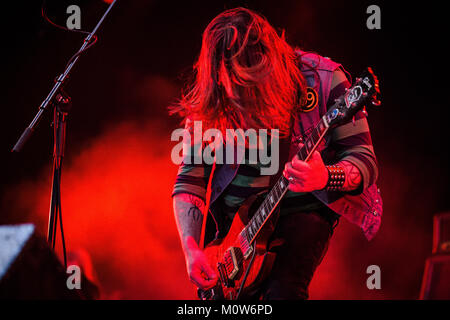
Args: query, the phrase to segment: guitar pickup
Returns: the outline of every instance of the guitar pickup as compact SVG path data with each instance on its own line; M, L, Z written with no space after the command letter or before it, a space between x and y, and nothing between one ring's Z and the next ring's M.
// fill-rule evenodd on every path
M252 253L253 252L253 248L252 246L248 246L246 252L245 250L244 256L243 254L244 259L248 259Z
M249 242L248 236L245 229L239 234L238 239L238 240L241 250L241 252L244 252L243 257L245 260L252 254L253 250L253 249Z

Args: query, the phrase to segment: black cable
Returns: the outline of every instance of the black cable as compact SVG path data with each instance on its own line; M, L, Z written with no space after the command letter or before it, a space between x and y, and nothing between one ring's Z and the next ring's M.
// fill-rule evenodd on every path
M61 198L61 176L62 158L62 154L63 150L55 150L54 161L54 191L56 199L55 204L54 212L55 222L54 221L55 234L54 238L53 247L55 247L56 239L56 234L58 217L59 215L59 220L61 235L61 239L63 251L63 256L65 269L67 270L67 257L66 250L64 233L63 228L62 213ZM60 148L62 139L66 139L64 138L65 132L61 132L61 127L64 115L60 110L58 106L55 106L54 129L55 138L56 142L56 148ZM59 154L60 158L57 158Z
M64 233L63 228L62 214L61 195L60 188L61 190L61 166L58 170L57 174L58 178L58 210L57 214L59 214L60 228L61 232L62 244L64 261L64 265L66 270L67 270L67 257L66 250Z
M61 234L64 263L65 268L67 269L67 257L63 227L61 199L61 167L62 163L61 159L54 158L54 180L53 185L54 193L53 197L55 197L57 201L51 201L56 205L53 209L55 213L54 215L53 228L52 232L53 234L53 241L52 246L54 250L55 248L58 219L59 215L59 221ZM82 49L81 49L72 56L66 64L66 68L83 53L93 46L97 42L98 38L96 35L89 37L91 33L83 30L75 29L70 29L53 22L47 15L45 10L46 0L43 0L41 8L41 15L49 24L59 29L66 31L79 33L88 35L84 41L89 43ZM54 129L55 139L57 139L58 146L62 138L65 138L58 135L59 128L58 125L60 124L59 119L61 115L59 111L55 110Z
M52 206L56 203L56 207L58 203L54 200L58 198L58 194L54 191L58 189L57 187L57 183L58 183L55 177L57 173L57 159L54 154L53 159L53 182L52 191L53 189L52 196L52 201L51 199ZM52 207L53 212L57 214L53 214L53 221L51 221L52 228L51 233L52 231L52 249L55 250L56 239L57 231L58 213L57 213L56 208ZM53 124L54 132L54 136L56 140L57 138L57 113L55 110L54 115Z
M60 25L52 21L47 15L45 11L45 8L46 0L43 0L43 2L41 8L41 14L44 19L50 24L55 27L62 30L71 32L75 32L89 35L91 33L90 32L82 30L76 29L70 29L66 27ZM90 48L97 42L98 38L95 34L91 39L88 40L89 44L82 50L80 50L71 57L66 65L66 69L69 64L70 64L79 56L84 52Z
M60 25L52 21L51 20L47 15L45 11L45 8L46 0L43 0L43 2L41 8L41 13L43 18L49 23L55 27L61 29L65 31L76 32L86 34L90 34L90 32L82 30L76 29L70 29L66 27Z
M240 287L238 291L234 300L238 300L243 289L248 276L256 254L256 240L253 244L253 250L251 259L248 265Z

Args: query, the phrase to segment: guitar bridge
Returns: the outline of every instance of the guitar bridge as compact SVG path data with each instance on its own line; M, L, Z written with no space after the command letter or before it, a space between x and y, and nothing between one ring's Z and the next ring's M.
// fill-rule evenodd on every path
M240 270L240 266L242 265L243 256L242 252L240 248L234 247L230 247L225 253L223 258L224 262L222 265L226 271L227 279L233 281L238 274Z

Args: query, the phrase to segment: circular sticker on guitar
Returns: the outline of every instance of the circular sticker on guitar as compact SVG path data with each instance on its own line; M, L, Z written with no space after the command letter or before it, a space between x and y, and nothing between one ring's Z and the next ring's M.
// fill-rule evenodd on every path
M304 105L299 109L304 112L308 112L312 110L317 106L318 100L318 95L316 91L312 88L311 87L307 87L306 101Z

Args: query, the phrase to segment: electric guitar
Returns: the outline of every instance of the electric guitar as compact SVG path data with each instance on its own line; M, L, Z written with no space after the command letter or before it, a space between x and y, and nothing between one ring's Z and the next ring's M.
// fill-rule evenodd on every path
M198 289L198 297L203 300L235 300L255 290L262 281L268 276L275 258L275 253L267 251L268 239L274 230L278 214L277 207L283 197L288 190L289 182L282 174L260 205L254 211L256 196L249 197L239 209L236 214L226 237L212 242L205 247L204 252L210 264L216 271L219 276L217 283L212 289L206 290ZM329 130L352 119L357 112L362 109L365 113L365 105L371 102L375 106L381 105L376 96L380 93L378 81L371 68L367 68L361 78L357 78L353 86L347 90L342 96L335 100L334 104L317 124L310 135L303 141L304 145L298 152L299 159L307 162L310 157Z

